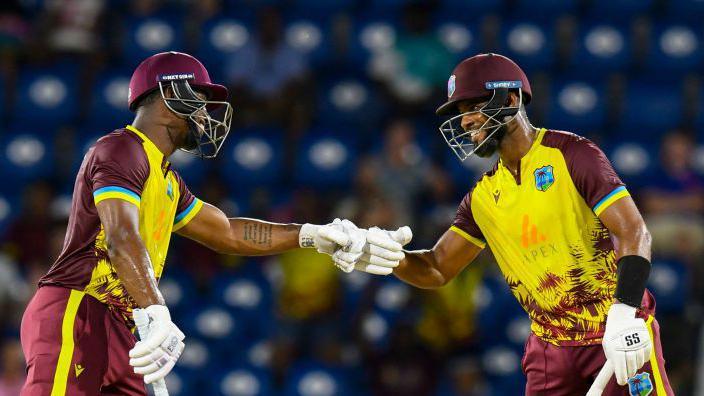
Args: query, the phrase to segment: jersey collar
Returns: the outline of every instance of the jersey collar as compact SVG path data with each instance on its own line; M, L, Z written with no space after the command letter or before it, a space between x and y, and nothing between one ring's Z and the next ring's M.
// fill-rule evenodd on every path
M151 152L159 156L162 168L163 173L166 174L170 167L170 163L166 159L163 153L147 136L132 125L128 125L124 127L134 133L144 141L145 148Z

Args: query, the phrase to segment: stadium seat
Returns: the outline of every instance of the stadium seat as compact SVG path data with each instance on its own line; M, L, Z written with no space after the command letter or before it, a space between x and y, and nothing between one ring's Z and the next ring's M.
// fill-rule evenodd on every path
M326 366L320 363L308 361L299 361L291 368L282 393L283 396L348 396L348 388L340 371Z
M655 258L652 263L652 267L648 282L648 288L654 295L657 302L657 312L660 314L672 314L681 313L685 308L685 304L690 298L690 279L691 274L686 264L676 260L667 260Z
M102 73L96 80L96 84L93 89L93 97L90 115L90 119L87 122L92 124L100 122L106 124L113 124L115 128L123 127L131 122L135 115L128 109L128 99L129 83L131 76L131 72L123 70L111 70Z
M507 21L502 24L501 33L501 53L509 57L521 66L524 70L528 71L546 68L552 65L554 61L555 41L553 37L553 27L549 24L542 24L526 21Z
M10 130L7 134L0 139L0 169L4 179L4 183L24 183L42 177L48 177L51 173L54 164L53 141L54 136L34 133L30 133L20 130Z
M587 13L592 16L602 19L612 19L615 21L622 21L624 16L631 17L636 15L643 14L651 10L655 1L653 0L590 0L588 3L588 8Z
M248 349L245 351L246 355L246 362L253 367L261 369L267 369L271 367L274 350L274 346L271 340L264 338L252 342L248 344Z
M374 298L374 308L379 312L383 313L388 316L395 317L405 309L411 297L411 290L409 286L394 278L390 278L381 282L376 290Z
M12 222L19 211L20 192L16 191L13 192L9 191L2 191L0 194L0 233L4 234L6 227ZM3 190L8 187L6 185Z
M602 85L592 84L582 81L569 80L565 81L554 81L552 87L547 126L567 130L580 134L584 134L602 126L605 122L606 108L604 101L605 90Z
M374 90L365 79L353 78L346 75L341 75L323 84L318 95L319 99L318 110L319 123L326 125L335 125L353 128L357 131L372 128L378 121L382 115L383 107Z
M306 57L314 66L321 67L325 66L327 61L331 58L333 50L331 40L331 35L328 31L327 25L331 22L328 21L318 22L309 17L305 18L300 17L290 21L285 25L284 37L286 44Z
M385 317L385 316L375 311L367 312L362 318L361 323L361 333L362 337L368 344L380 349L387 345L390 337L391 324Z
M580 26L578 32L571 64L574 71L586 77L602 78L605 72L622 71L629 66L631 59L631 49L630 36L626 26L613 24L605 24L601 21L597 23L590 23Z
M176 17L148 17L146 18L129 18L126 22L126 34L122 49L122 54L131 66L135 66L140 62L155 53L166 51L182 51L186 50L183 35L183 27L180 19Z
M26 126L32 125L44 128L55 128L60 124L74 121L77 114L77 105L80 101L76 100L78 82L76 66L71 64L61 64L51 68L26 68L21 71L18 80L16 102L11 119Z
M221 18L216 18L208 21L202 26L196 55L204 64L207 68L213 81L220 81L225 74L222 68L227 63L222 60L236 55L237 51L246 45L252 38L253 33L250 26L242 21L237 19L226 17Z
M661 78L668 72L680 72L678 73L690 72L701 66L704 55L702 37L696 29L691 26L682 24L671 25L667 24L659 24L654 28L649 52L646 62L649 71L653 73L655 78Z
M212 358L211 356L211 352L208 348L206 343L188 334L188 340L183 352L176 365L180 371L188 371L192 373L196 373L207 369L211 363Z
M651 174L650 170L655 169L658 156L653 150L649 150L641 144L629 142L615 145L611 150L605 150L616 171L632 190L636 190L640 186L646 185Z
M263 396L272 394L273 388L271 381L270 374L263 370L245 366L235 366L218 376L216 383L218 387L217 395L224 396Z
M632 81L628 86L624 99L623 111L619 118L617 131L619 136L640 141L656 138L671 129L679 126L682 121L683 103L679 84L655 83L648 81Z
M249 130L240 130L228 139L220 156L226 170L224 174L226 180L234 186L243 187L253 187L267 185L274 185L280 180L283 163L283 150L282 143L283 137L279 131Z
M510 11L511 13L534 20L550 20L560 15L572 13L574 12L578 4L578 0L517 0L515 4Z
M260 338L268 332L274 303L271 288L266 278L262 275L256 277L237 274L224 277L213 286L214 294L219 304L223 304L241 324L240 335L248 340Z
M366 72L368 76L376 78L382 78L388 74L390 69L391 71L395 65L395 60L393 56L393 48L395 47L398 33L398 27L396 23L387 19L383 19L377 18L360 19L356 21L353 29L349 46L349 56L352 62Z
M700 23L704 15L704 3L700 0L669 0L664 4L667 8L666 13L669 19L675 21L679 21L686 20L695 23Z
M333 133L322 130L314 132L302 139L299 148L300 155L296 157L295 174L295 179L298 184L316 187L327 187L342 186L349 182L355 169L357 150L349 135L341 135L338 130Z
M499 10L505 1L501 0L474 0L470 1L464 0L440 0L441 9L439 14L451 20L466 20L463 18L474 18L478 15L485 15Z
M456 61L460 61L467 57L476 53L480 47L480 39L478 26L468 23L442 21L436 28L437 35L446 48L455 55Z

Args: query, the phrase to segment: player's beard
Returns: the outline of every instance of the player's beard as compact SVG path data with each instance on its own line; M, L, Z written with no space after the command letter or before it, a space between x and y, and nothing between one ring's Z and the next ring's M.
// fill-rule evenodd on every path
M188 125L188 129L184 140L184 144L180 147L186 150L193 150L197 148L199 143L200 129L193 120L187 120Z
M482 158L488 158L494 155L499 148L501 141L507 130L507 125L499 125L497 131L491 136L486 138L481 142L477 143L481 145L473 153ZM487 136L491 135L491 133L498 127L494 127L487 130Z

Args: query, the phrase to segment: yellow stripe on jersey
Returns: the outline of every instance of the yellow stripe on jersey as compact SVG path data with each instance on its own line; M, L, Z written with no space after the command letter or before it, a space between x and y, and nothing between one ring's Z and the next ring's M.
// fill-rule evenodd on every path
M653 373L655 386L658 395L667 395L664 386L657 359L656 350L656 341L653 334L652 323L654 318L651 314L646 321L646 326L648 329L651 341L652 346L649 360L651 365L651 369Z
M67 382L73 356L74 348L74 342L73 333L76 314L85 293L77 290L71 290L67 305L62 322L62 341L61 348L54 377L54 381L52 389L51 396L64 396L66 393Z
M203 203L200 199L194 198L193 202L184 210L176 215L172 232L175 232L190 222L202 208Z
M103 200L112 198L121 199L131 203L139 207L140 205L140 196L133 192L125 188L120 187L116 186L108 186L96 190L93 194L94 198L94 201L96 205Z
M612 204L621 198L626 197L630 195L625 186L620 186L615 189L610 193L600 200L593 208L593 211L597 217L606 209Z
M458 227L454 225L450 227L450 231L451 230L458 234L470 242L483 249L486 245L487 244L483 241L477 238L472 236L463 230Z

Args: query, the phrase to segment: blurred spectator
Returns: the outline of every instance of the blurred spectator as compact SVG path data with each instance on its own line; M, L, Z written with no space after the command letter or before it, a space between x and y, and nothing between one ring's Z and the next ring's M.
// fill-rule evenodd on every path
M307 95L301 95L301 84L308 70L307 61L304 56L289 46L283 39L283 19L276 8L265 8L258 15L256 34L256 40L249 40L247 44L226 61L225 72L228 83L233 89L231 96L235 107L238 111L235 122L248 124L256 121L260 124L268 124L273 121L281 123L290 117L292 112Z
M460 200L455 191L455 187L450 177L446 171L438 166L433 166L429 171L429 175L427 178L427 189L424 198L418 206L423 209L421 224L424 226L414 230L414 242L419 246L430 246L448 229L456 213Z
M35 265L47 269L52 263L49 249L50 247L48 230L51 226L50 210L54 192L48 182L40 181L26 187L23 194L23 207L21 212L7 230L4 240L5 244L4 248L21 263L22 267L28 268Z
M386 70L383 76L395 97L403 103L414 105L421 104L430 98L432 94L445 87L447 79L454 65L454 58L431 28L431 19L434 9L428 2L413 2L405 7L403 15L403 25L404 29L400 31L392 58L395 64Z
M15 396L19 395L25 379L25 364L20 343L18 339L10 339L2 343L2 347L0 351L0 396Z
M695 146L692 138L681 131L673 131L664 137L661 148L659 165L654 172L654 177L649 178L649 186L645 188L641 197L647 222L653 237L653 249L663 254L679 254L689 257L704 250L704 221L701 217L704 213L704 180L692 169L693 150Z
M102 46L101 30L102 22L107 3L105 0L50 0L45 2L45 13L38 31L42 39L46 39L48 48L58 53L83 54L90 54Z
M449 393L455 396L481 396L489 394L487 382L483 375L480 362L471 355L457 358L450 362L448 368L449 374L448 383L442 385L439 395Z

